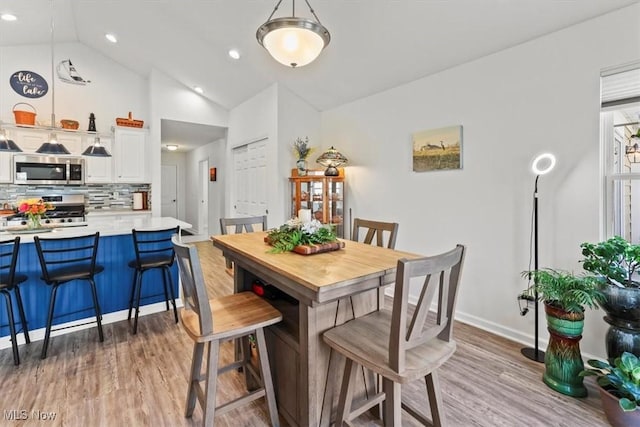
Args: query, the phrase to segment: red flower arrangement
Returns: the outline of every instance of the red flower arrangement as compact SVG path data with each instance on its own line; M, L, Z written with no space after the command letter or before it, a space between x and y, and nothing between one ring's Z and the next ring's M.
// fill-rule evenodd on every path
M54 208L51 203L43 201L42 199L32 199L28 199L22 200L19 206L18 211L27 215L28 221L28 228L36 228L40 227L40 222L41 216L45 214L47 210L52 210Z

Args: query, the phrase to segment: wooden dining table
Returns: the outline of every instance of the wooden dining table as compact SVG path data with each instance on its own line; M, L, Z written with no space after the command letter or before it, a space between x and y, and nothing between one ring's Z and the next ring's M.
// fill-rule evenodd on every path
M270 253L271 247L264 242L265 232L211 236L213 245L222 250L224 256L234 263L234 291L239 292L252 289L252 285L257 282L275 287L268 289L271 303L282 312L284 321L267 329L268 348L279 412L291 426L316 426L328 424L332 404L323 405L327 387L335 387L328 379L330 349L322 340L322 335L325 331L354 317L359 317L381 308L384 302L382 287L394 283L398 260L403 258L414 259L420 255L344 240L344 249L305 256L294 252Z

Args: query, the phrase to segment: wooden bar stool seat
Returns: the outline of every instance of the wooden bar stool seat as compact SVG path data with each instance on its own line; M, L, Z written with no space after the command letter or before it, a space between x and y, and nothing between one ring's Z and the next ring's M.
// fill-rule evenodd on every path
M26 344L30 343L30 339L22 299L19 288L19 285L27 280L27 276L16 272L16 268L20 242L20 236L13 239L0 241L0 292L4 295L6 304L7 314L13 352L14 365L19 365L20 361L19 356L17 338L17 333L15 325L11 293L15 293L15 298L18 308L18 312L22 329Z
M410 260L400 259L398 263L392 311L382 310L353 320L324 332L323 339L332 349L346 358L345 369L341 389L335 426L342 426L371 408L383 402L383 414L384 426L402 426L401 415L402 408L423 424L441 426L446 425L437 373L437 369L455 353L456 344L452 337L453 319L458 286L464 255L464 247L459 245L454 249L441 255ZM358 366L363 366L383 377L382 390L356 407L352 407ZM431 421L420 411L401 401L401 385L424 377L431 413ZM423 278L418 297L418 302L412 314L408 303L410 283L416 284L418 278ZM428 315L435 292L438 291L438 308L434 318Z
M215 415L224 413L237 408L258 398L265 397L272 425L279 426L279 422L264 332L264 328L282 321L282 314L263 299L251 292L243 292L209 300L207 294L196 247L179 243L177 235L172 238L179 269L184 298L184 308L181 312L181 322L187 334L194 342L192 362L189 381L185 414L188 418L192 416L197 400L203 410L203 426L213 426ZM216 383L217 375L242 367L248 386L253 380L258 387L251 388L248 394L216 407ZM223 367L218 367L220 342L236 339L242 339L242 353L239 359ZM249 335L255 336L258 352L259 372L255 369L251 361ZM205 344L207 348L208 357L205 363L205 375L201 374Z
M102 318L94 277L98 273L104 271L104 267L96 263L99 238L99 232L89 235L64 238L42 238L34 235L34 241L42 272L42 280L51 287L51 294L45 334L41 355L42 359L46 358L54 317L56 298L59 286L77 281L86 281L90 286L93 303L93 307L86 308L78 311L88 310L92 308L95 313L100 342L104 341L103 331L101 322Z

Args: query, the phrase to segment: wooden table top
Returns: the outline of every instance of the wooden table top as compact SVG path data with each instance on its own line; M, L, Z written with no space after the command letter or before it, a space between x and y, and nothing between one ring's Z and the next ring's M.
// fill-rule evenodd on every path
M348 240L343 240L346 246L340 250L310 255L303 255L291 252L275 254L268 252L271 247L264 242L265 232L246 233L211 236L213 244L235 258L244 259L252 261L317 293L326 292L370 279L387 275L395 272L398 260L402 258L414 259L421 255L384 248Z

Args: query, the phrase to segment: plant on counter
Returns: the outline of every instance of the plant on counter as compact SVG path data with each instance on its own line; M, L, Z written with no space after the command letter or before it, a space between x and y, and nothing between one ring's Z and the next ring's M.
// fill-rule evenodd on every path
M274 253L280 253L293 251L296 246L303 245L313 245L329 243L337 241L337 236L330 226L324 225L317 220L313 220L304 223L297 218L294 218L289 220L277 229L270 230L265 240L273 247L269 252Z
M26 214L28 221L28 228L38 228L41 226L40 221L43 215L45 215L47 210L55 209L50 202L46 202L41 199L33 198L35 199L28 199L22 200L18 208L18 212Z

